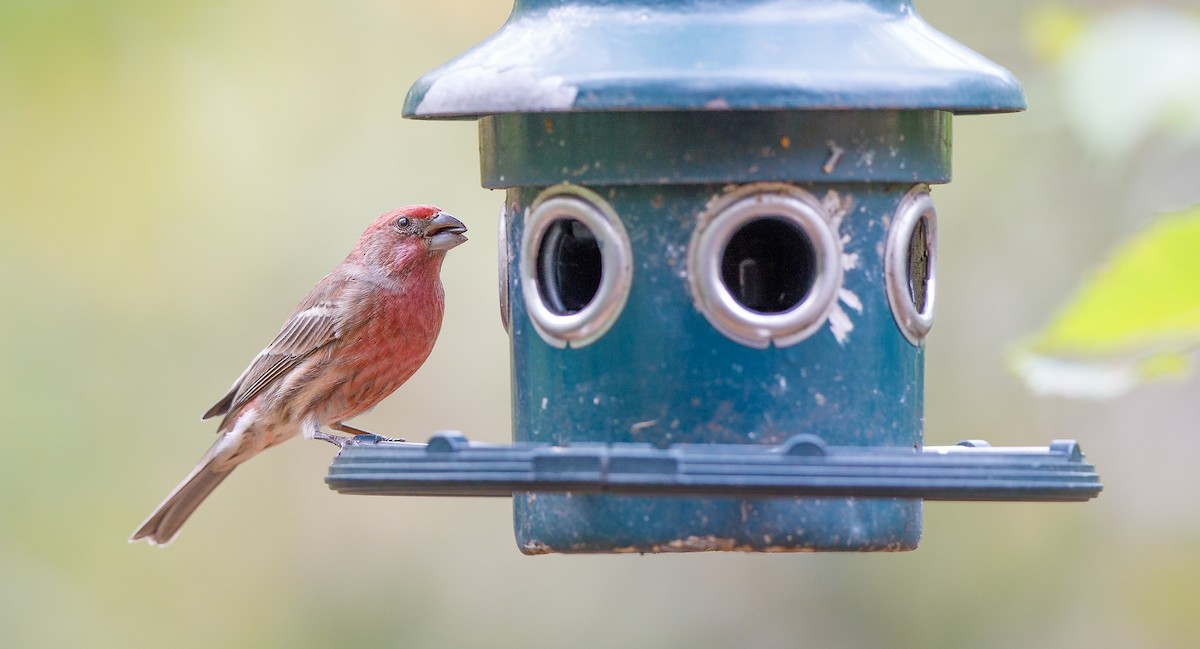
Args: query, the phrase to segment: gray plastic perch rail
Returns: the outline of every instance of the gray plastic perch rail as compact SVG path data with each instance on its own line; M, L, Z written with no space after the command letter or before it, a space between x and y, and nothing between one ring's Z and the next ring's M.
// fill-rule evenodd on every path
M821 496L993 501L1088 501L1103 489L1098 475L1074 440L1055 440L1049 446L992 448L985 442L974 440L951 446L931 446L920 449L828 446L818 435L799 434L778 445L720 444L678 444L665 448L633 443L552 445L533 443L496 445L469 441L462 433L445 432L434 435L427 444L382 442L363 436L345 447L332 464L325 482L341 493L388 495L509 496L516 492L621 493L643 495L770 496Z

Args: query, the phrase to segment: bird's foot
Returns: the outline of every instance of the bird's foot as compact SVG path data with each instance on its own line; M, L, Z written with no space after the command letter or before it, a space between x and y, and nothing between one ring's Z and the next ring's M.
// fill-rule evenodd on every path
M312 439L324 441L329 443L339 448L342 448L348 444L352 444L354 438L340 435L335 435L323 432L324 431L316 431L311 434Z
M365 445L392 442L404 442L404 438L395 438L382 436L341 423L330 425L333 429L346 434L342 435L332 434L319 430L311 432L311 438L327 442L341 449L348 445Z
M353 436L353 443L367 443L396 442L404 442L405 438L395 438L382 436L342 423L338 423L330 426L333 429Z
M349 444L354 445L360 445L384 443L397 442L404 442L404 438L394 438L382 436L371 433L357 434L350 438Z
M403 437L384 437L384 435L378 435L360 428L356 428L348 423L337 423L329 427L350 435L354 435L354 444L378 444L382 441L404 441Z

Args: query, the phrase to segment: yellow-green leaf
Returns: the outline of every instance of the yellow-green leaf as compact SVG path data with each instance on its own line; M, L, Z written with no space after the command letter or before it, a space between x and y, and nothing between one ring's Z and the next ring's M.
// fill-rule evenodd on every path
M1115 251L1103 266L1096 271L1048 324L1022 344L1011 359L1013 367L1038 391L1087 396L1109 396L1123 392L1140 381L1184 374L1192 351L1200 344L1200 205L1183 211L1162 216Z
M1026 16L1024 31L1028 45L1038 58L1047 62L1059 62L1087 24L1090 14L1080 9L1058 5L1040 5L1032 8Z

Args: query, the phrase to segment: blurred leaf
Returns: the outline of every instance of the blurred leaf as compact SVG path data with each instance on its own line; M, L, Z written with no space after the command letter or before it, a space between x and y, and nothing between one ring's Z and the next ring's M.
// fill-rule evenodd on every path
M1200 15L1179 8L1159 7L1131 7L1106 12L1086 22L1068 10L1046 9L1033 14L1029 24L1031 46L1041 54L1058 61L1058 84L1068 125L1099 153L1113 159L1124 155L1151 135L1161 132L1184 143L1200 142Z
M1190 368L1190 358L1183 354L1167 352L1152 354L1144 359L1139 363L1139 373L1144 379L1149 380L1164 378L1176 378L1186 376Z
M1061 60L1088 23L1088 14L1080 9L1052 5L1034 7L1027 17L1025 23L1025 33L1029 46L1038 58L1047 62L1057 62Z
M1021 346L1013 356L1012 365L1034 391L1075 396L1106 397L1122 393L1144 380L1184 375L1189 364L1188 354L1200 343L1200 254L1200 205L1158 218L1151 226L1117 249L1103 267L1084 285L1052 322Z

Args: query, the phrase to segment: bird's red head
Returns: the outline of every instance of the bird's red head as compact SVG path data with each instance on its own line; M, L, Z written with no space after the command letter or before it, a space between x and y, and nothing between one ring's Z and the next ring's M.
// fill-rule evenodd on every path
M414 266L425 261L436 261L438 267L445 252L468 240L463 234L467 229L461 221L431 205L412 205L390 211L380 216L366 230L350 256L359 258L370 266L380 269L389 274L411 271Z

